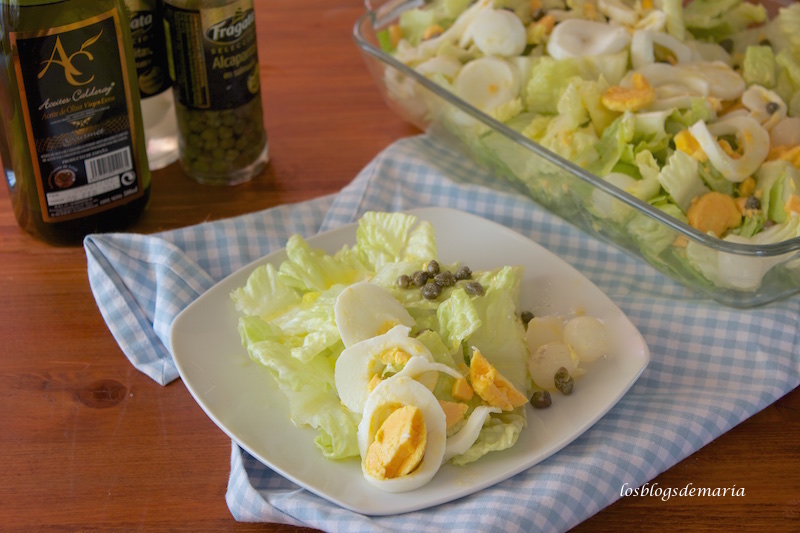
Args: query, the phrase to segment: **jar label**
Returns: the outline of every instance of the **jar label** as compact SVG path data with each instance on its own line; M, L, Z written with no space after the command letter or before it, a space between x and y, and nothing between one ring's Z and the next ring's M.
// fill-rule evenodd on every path
M53 222L81 217L126 203L144 194L140 172L139 156L134 141L134 117L127 76L125 51L122 45L119 13L115 9L86 20L67 25L34 32L16 32L9 35L14 55L14 63L29 147L44 221Z
M138 81L141 97L145 98L159 94L171 87L164 34L164 29L157 0L125 0L129 16Z
M239 0L224 6L197 10L182 9L168 4L164 6L164 21L171 75L175 84L179 102L188 107L197 109L224 110L242 106L260 94L259 68L253 0Z

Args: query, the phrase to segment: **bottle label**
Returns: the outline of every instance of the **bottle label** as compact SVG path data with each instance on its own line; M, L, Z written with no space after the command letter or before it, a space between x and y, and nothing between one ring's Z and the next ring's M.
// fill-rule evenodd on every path
M239 0L224 6L194 10L184 9L165 4L164 20L171 74L177 88L178 100L185 106L196 109L221 110L240 107L259 95L260 85L253 0Z
M128 11L139 86L141 97L145 98L157 95L171 87L164 34L164 27L161 21L161 14L156 0L124 0Z
M126 203L143 194L140 159L134 140L134 119L118 10L114 9L83 21L39 31L9 33L29 147L44 221L55 222L81 217Z

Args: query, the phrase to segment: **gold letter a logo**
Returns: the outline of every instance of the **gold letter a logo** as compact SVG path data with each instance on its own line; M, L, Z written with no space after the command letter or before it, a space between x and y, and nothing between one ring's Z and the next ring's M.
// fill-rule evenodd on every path
M70 55L67 55L60 40L60 36L57 36L55 45L49 59L44 62L44 68L38 73L38 78L41 79L53 63L59 65L64 69L65 77L68 83L74 86L89 84L94 79L94 75L84 81L79 81L76 77L84 74L73 65L73 59L77 56L82 55L89 59L90 61L94 59L93 55L85 49L98 40L102 33L102 29L97 35L86 40L78 51Z

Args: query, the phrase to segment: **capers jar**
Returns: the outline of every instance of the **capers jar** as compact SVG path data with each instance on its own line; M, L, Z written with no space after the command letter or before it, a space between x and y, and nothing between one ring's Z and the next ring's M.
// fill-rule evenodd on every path
M121 230L129 226L144 212L149 200L151 179L145 147L131 36L124 4L119 0L0 0L0 157L18 225L33 235L52 244L78 245L87 233Z
M268 145L263 120L256 32L253 0L166 0L164 8L164 18L171 75L174 85L179 135L179 148L181 164L187 174L201 183L231 185L248 181L262 170L268 160Z

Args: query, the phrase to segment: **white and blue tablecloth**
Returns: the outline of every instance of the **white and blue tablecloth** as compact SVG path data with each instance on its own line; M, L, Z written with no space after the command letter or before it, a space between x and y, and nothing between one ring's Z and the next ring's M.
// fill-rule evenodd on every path
M153 235L97 234L85 238L90 285L107 325L132 365L163 385L179 377L170 354L169 331L173 319L186 306L216 282L252 261L282 247L291 234L307 236L357 220L367 210L394 211L426 206L446 206L474 213L518 231L571 263L612 298L640 330L651 350L651 362L640 379L612 410L583 435L549 459L501 483L467 497L425 510L389 517L369 517L340 508L284 479L232 443L230 480L225 500L236 520L281 522L333 531L478 531L487 532L566 531L620 498L621 488L640 486L800 385L800 296L747 311L724 307L674 282L644 262L587 235L554 216L453 151L424 135L400 140L381 152L342 192L308 201ZM704 480L686 480L700 487Z

